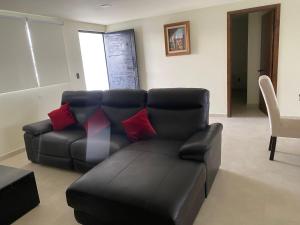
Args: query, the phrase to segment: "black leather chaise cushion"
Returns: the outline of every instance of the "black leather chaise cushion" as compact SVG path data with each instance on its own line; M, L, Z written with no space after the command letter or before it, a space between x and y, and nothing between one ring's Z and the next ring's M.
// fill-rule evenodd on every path
M65 91L62 96L62 104L67 103L69 103L72 112L76 118L76 119L79 124L79 125L83 125L86 120L101 106L102 98L102 91Z
M75 213L90 215L90 219L94 218L99 224L130 225L192 225L194 219L205 197L204 189L206 177L205 164L182 160L163 154L158 154L153 152L129 150L121 150L89 171L70 186L67 191L67 201L70 206L76 209ZM84 218L78 215L76 219ZM78 221L84 223L88 221Z
M104 91L102 101L102 108L109 120L110 120L111 124L112 133L125 134L123 127L121 123L124 120L132 116L140 110L144 108L146 100L147 92L143 90L137 90L121 89L123 90L113 89L115 90Z
M126 136L122 135L114 134L110 135L110 131L104 130L101 134L97 136L87 137L80 139L74 142L71 146L71 155L73 159L79 160L83 162L86 162L90 164L96 164L102 161L114 153L118 151L130 143Z
M152 138L154 139L145 140L136 142L131 144L123 149L121 150L132 150L146 152L151 152L156 153L163 154L174 157L178 157L178 154L183 143L182 141L175 140L171 140Z
M208 125L209 105L209 93L206 89L186 88L172 88L168 89L155 89L149 90L148 95L147 104L150 120L159 137L169 139L175 139L184 140L188 138L197 131L203 129Z
M70 151L70 145L77 140L84 137L85 136L85 132L84 130L76 129L65 129L67 130L59 131L54 131L40 135L40 153L45 155L58 157L67 158L71 158Z

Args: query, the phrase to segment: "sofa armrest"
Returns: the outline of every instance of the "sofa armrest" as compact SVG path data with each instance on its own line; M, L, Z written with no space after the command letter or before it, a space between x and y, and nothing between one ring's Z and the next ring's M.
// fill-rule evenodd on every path
M37 136L41 134L49 132L53 130L51 122L49 119L23 126L23 131L30 134L34 136Z
M205 189L206 197L210 191L220 166L221 162L222 131L223 127L222 124L217 123L208 126L205 130L197 132L184 143L180 150L179 155L181 159L200 161L206 165L206 176Z
M221 133L223 128L222 124L218 123L214 123L216 124L209 125L205 130L199 131L193 135L184 143L180 149L179 154L180 158L185 159L189 159L194 160L203 161L203 157L206 151L207 152L213 146L217 136Z

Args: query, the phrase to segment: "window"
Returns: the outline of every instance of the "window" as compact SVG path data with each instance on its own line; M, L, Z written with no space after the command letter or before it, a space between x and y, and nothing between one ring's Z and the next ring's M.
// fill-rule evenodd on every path
M101 33L83 32L79 32L79 36L81 52L85 77L86 89L89 90L104 90L109 89L106 64L105 53L103 41L103 36Z

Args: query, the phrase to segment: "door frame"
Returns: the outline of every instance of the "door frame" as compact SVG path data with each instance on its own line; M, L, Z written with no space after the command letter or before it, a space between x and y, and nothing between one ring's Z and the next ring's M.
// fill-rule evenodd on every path
M231 117L232 113L232 91L231 87L232 75L232 48L231 50L232 44L232 23L233 17L237 15L241 15L250 13L270 10L274 10L275 17L274 22L274 37L273 52L272 63L273 61L272 70L272 74L271 78L276 94L277 92L277 83L278 67L279 45L280 23L280 14L281 4L272 4L274 5L269 5L239 10L227 12L227 117Z

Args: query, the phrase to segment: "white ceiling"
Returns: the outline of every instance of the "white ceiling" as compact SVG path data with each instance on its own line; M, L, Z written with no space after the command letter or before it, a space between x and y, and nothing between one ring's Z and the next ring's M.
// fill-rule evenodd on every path
M8 10L41 15L50 16L86 22L104 24L110 24L125 21L142 18L178 12L193 9L236 2L242 0L0 0L0 9L4 10ZM99 7L102 4L107 4L107 3L112 5L112 7L106 8Z

